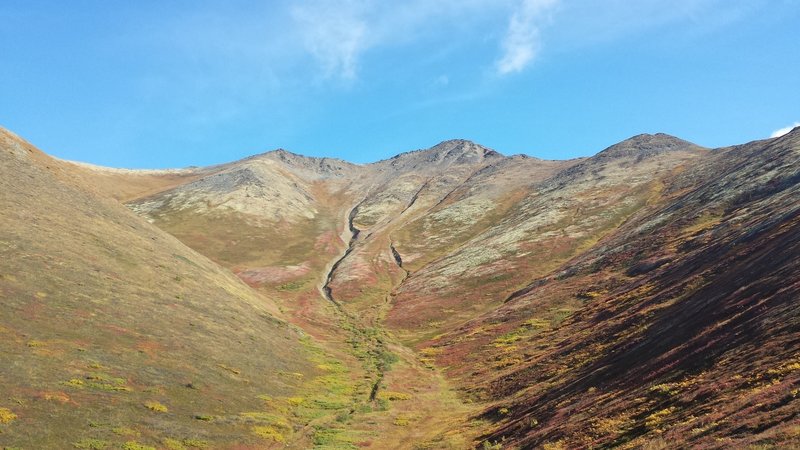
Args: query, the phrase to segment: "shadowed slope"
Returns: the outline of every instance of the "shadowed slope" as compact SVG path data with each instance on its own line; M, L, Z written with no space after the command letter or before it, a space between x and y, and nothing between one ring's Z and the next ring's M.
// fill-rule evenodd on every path
M495 311L468 324L435 344L442 364L449 364L476 396L498 402L483 416L498 423L487 439L523 448L537 448L547 443L554 445L637 448L649 441L678 442L698 448L731 448L754 444L787 446L798 445L800 362L797 351L800 340L800 315L795 301L800 295L800 205L800 130L783 138L718 151L667 183L663 199L640 212L590 250L532 284Z

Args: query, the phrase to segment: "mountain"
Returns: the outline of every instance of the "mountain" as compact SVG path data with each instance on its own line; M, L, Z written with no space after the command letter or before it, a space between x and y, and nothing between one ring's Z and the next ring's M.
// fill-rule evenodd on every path
M9 133L3 134L2 285L5 311L0 322L13 363L0 371L9 392L5 406L16 418L1 426L0 443L55 448L59 439L91 448L89 439L187 448L194 438L216 448L627 448L762 448L799 446L797 386L800 382L798 299L800 128L784 136L723 149L707 149L665 134L635 136L587 158L552 162L522 155L508 156L470 141L452 140L369 164L302 156L280 149L219 166L168 171L126 171L54 160ZM52 434L37 439L22 428L49 424ZM141 405L153 401L168 407L162 415ZM102 386L131 388L109 394ZM126 427L139 435L114 433Z
M231 273L131 212L111 197L135 196L174 184L176 173L119 171L76 165L50 158L7 131L0 134L0 279L2 351L0 410L0 445L17 448L112 448L134 442L164 447L255 448L312 445L317 433L328 432L325 419L335 423L333 414L355 403L359 379L302 330L289 324L274 299L260 295ZM220 171L202 169L178 176L188 181ZM105 182L118 175L120 183Z
M800 132L782 138L716 151L664 183L661 199L646 206L596 245L510 296L502 306L472 321L433 343L442 365L451 365L477 397L500 401L482 415L498 427L485 438L526 449L558 444L568 448L587 446L635 448L652 441L702 448L740 448L763 445L794 446L797 442L797 383L800 378L797 349L800 315L796 303L800 287L798 226L800 222ZM495 360L494 371L482 368L480 361Z
M611 146L602 151L597 154L597 158L611 158L628 157L645 158L669 152L702 150L702 148L690 142L662 133L658 133L654 135L648 134L638 135Z

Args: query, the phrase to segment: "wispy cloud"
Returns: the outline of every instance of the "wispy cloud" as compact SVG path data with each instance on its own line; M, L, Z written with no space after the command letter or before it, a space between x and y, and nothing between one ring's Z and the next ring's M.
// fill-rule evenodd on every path
M502 43L502 55L496 63L497 74L505 75L521 71L535 59L540 49L540 28L554 7L558 4L559 0L522 0L517 9L512 15L509 22L508 29Z
M787 134L793 130L796 127L800 126L800 122L795 122L795 123L791 125L774 131L770 136L771 138L775 138L783 136Z
M430 81L431 73L450 71L452 63L461 65L461 70L480 71L487 68L499 78L524 71L536 61L545 41L555 54L599 42L606 42L674 22L696 21L706 23L712 13L736 9L723 1L739 4L744 0L676 0L668 5L659 0L607 0L601 4L588 0L405 0L399 3L374 0L287 0L266 5L229 8L207 6L177 15L166 15L160 30L136 30L131 36L150 36L154 46L177 52L176 72L189 63L194 69L187 76L206 78L212 92L220 84L225 91L239 85L243 99L252 98L252 90L271 96L275 91L286 91L287 86L307 86L317 80L358 82L366 67L374 67L382 77L390 76L385 62L408 50L418 52L408 64L425 69L414 72ZM178 87L185 90L197 88L198 84L180 81ZM186 98L206 98L201 93Z
M304 48L320 65L325 76L329 78L337 77L348 80L356 78L365 53L374 48L412 44L432 35L448 36L442 31L451 23L480 20L486 11L497 11L507 6L510 0L409 0L402 2L381 2L374 0L303 0L295 2L291 8L291 15Z
M365 17L371 2L355 0L316 0L297 4L292 9L292 16L299 26L306 49L321 64L324 74L329 77L338 76L344 79L353 79L356 75L360 57L364 51L374 44L369 24Z

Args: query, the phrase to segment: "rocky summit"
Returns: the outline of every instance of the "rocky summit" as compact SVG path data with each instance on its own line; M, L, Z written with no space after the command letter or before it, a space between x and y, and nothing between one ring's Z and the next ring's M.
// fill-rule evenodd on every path
M586 158L554 162L521 155L509 156L469 141L453 140L366 165L298 155L282 149L211 167L150 171L112 169L51 158L8 130L0 131L0 448L166 449L359 448L387 449L800 448L800 127L783 136L726 148L708 149L665 134L635 136Z

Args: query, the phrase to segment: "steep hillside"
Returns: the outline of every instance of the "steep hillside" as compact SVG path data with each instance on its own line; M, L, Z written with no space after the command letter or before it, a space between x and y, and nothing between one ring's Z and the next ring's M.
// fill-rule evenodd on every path
M435 335L477 314L497 306L509 295L535 278L545 274L587 249L626 220L638 210L659 197L664 179L704 154L703 150L691 144L675 146L676 139L665 135L652 136L638 136L608 149L591 158L563 165L553 176L540 178L522 178L531 182L519 197L507 196L506 201L513 201L497 214L490 209L484 214L461 215L461 219L477 233L465 236L450 251L417 270L399 287L386 323L411 339ZM411 253L403 260L410 260L424 248L431 248L431 241L442 241L441 234L450 237L450 233L437 231L434 224L441 230L460 229L463 225L453 220L441 220L442 212L432 214L424 219L436 234L420 247L398 245L400 255ZM487 215L490 219L484 229L473 227Z
M591 249L531 283L497 309L435 342L431 350L477 397L496 403L483 414L497 427L486 439L512 447L535 448L542 446L638 448L648 442L681 442L694 448L743 448L749 445L788 447L800 444L800 399L796 392L800 386L800 316L796 302L800 293L800 202L800 129L784 137L719 151L673 178L667 179L659 201L646 207Z
M204 443L219 448L236 445L269 446L293 437L291 401L301 386L299 373L312 380L319 372L313 347L300 332L275 316L276 306L258 295L226 271L138 217L118 203L89 192L76 178L71 165L53 160L10 133L0 130L0 317L0 347L4 358L0 368L0 445L17 448L98 448L130 442L161 446L171 443Z

